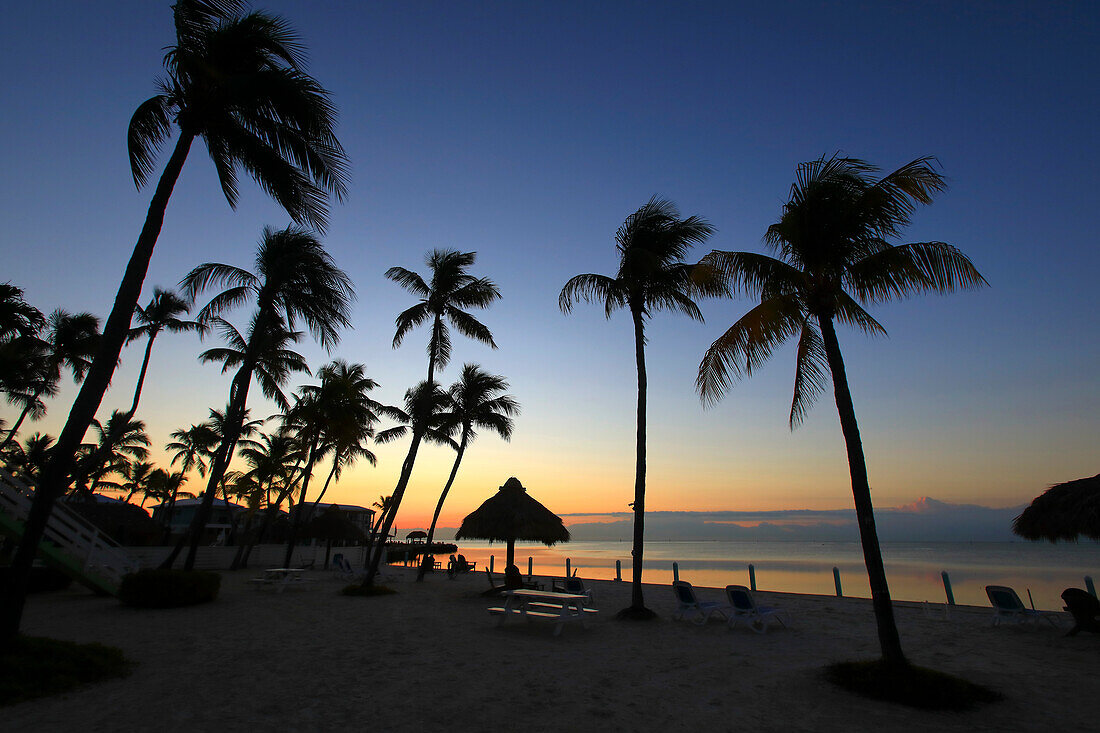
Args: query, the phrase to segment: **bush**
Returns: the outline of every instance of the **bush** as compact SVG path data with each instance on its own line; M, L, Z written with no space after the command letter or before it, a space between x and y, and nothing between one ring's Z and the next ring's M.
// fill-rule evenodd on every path
M119 649L99 644L81 644L45 638L18 636L10 648L0 654L0 706L13 704L34 698L64 692L81 685L129 674L132 665Z
M981 703L990 703L1002 700L1003 696L997 692L955 676L922 667L907 665L897 668L889 667L881 660L843 662L830 665L825 670L826 678L838 686L866 697L898 703L918 708L944 710L964 710L972 708Z
M221 576L217 573L202 571L168 570L150 570L141 571L124 576L119 592L119 600L126 605L145 608L168 608L196 604L214 600L219 592Z
M358 583L354 583L343 588L341 594L347 596L366 596L368 597L395 594L396 591L386 586L380 585L374 585L365 587Z

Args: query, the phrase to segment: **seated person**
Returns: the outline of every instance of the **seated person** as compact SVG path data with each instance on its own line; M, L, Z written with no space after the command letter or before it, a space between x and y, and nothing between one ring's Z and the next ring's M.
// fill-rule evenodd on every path
M525 587L522 574L518 567L514 565L508 565L505 571L505 587L510 590L517 589Z

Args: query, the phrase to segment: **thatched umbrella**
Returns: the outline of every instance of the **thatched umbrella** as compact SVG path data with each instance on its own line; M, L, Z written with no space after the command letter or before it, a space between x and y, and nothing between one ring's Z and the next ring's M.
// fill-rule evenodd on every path
M1100 473L1096 476L1074 480L1052 486L1037 498L1013 521L1013 532L1027 539L1034 540L1046 539L1055 542L1060 540L1076 541L1080 535L1100 540Z
M561 519L528 494L517 478L512 477L476 510L464 518L454 539L486 539L490 541L503 541L507 543L507 566L514 566L514 544L516 540L532 540L551 546L558 542L567 542L571 538Z

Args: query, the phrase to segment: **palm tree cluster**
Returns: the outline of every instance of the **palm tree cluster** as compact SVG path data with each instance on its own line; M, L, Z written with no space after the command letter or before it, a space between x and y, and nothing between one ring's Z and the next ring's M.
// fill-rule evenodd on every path
M386 406L370 396L379 386L362 365L335 359L315 370L313 381L287 393L292 376L312 372L297 347L307 331L329 353L351 323L352 281L322 246L330 196L341 201L347 190L348 162L335 135L336 110L327 91L305 71L303 45L284 19L249 9L242 0L179 0L172 6L176 38L167 51L157 94L139 105L129 124L128 148L134 183L140 188L153 178L159 152L176 136L102 333L95 315L54 310L48 317L26 302L20 288L0 283L0 390L19 413L0 443L5 462L36 484L35 497L0 605L1 642L10 641L19 629L29 569L54 502L67 491L86 498L103 491L162 503L166 532L184 484L196 473L205 483L198 511L163 566L171 567L186 546L185 568L190 569L217 496L245 503L244 526L233 525L229 540L242 548L234 564L247 562L248 548L263 540L284 504L291 508L287 565L304 524L343 471L360 460L376 465L371 444L409 441L393 490L376 501L364 587L372 585L424 443L450 447L456 452L428 531L429 543L465 454L481 430L510 440L519 408L504 378L469 362L449 388L437 380L452 358L452 331L495 349L491 330L469 311L490 306L502 296L493 280L471 274L477 253L437 248L426 255L427 277L397 265L384 273L418 300L397 315L392 347L399 348L416 327L428 326L426 378L405 390L402 406ZM923 292L944 293L986 285L974 265L956 248L940 241L895 244L915 212L947 187L932 158L919 158L886 175L861 159L835 156L801 164L779 219L763 236L768 253L713 251L694 265L686 261L691 247L705 243L715 229L701 216L683 216L672 202L655 196L625 219L613 238L619 266L613 275L581 274L566 281L558 305L567 314L581 301L601 304L607 317L623 309L631 316L637 382L631 603L620 618L652 619L642 594L647 454L647 324L660 310L703 321L698 298L746 296L759 302L712 343L699 365L696 387L705 405L719 401L738 379L752 375L783 341L797 339L794 393L787 421L793 430L831 382L840 420L883 659L897 668L905 665L876 533L867 467L836 329L838 323L874 336L886 331L866 308ZM286 211L293 224L263 228L252 269L221 263L201 263L181 279L179 293L158 288L145 308L137 304L171 194L195 140L203 140L228 204L235 208L243 170ZM137 414L155 341L161 333L212 332L225 342L199 355L230 375L226 407L171 435L169 469L148 462L150 440ZM145 339L144 357L130 404L101 423L95 419L125 343ZM81 386L58 439L36 433L16 441L24 422L40 419L66 371ZM254 382L280 412L266 419L250 419L249 396ZM184 317L207 290L217 291L190 321ZM313 497L313 475L320 468L326 479ZM246 321L230 320L242 308L250 309Z

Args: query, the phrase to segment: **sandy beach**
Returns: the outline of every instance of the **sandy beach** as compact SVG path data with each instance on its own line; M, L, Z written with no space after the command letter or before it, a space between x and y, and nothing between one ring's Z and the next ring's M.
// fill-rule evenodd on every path
M118 646L137 664L132 676L10 707L0 713L3 731L207 731L282 730L478 731L506 727L524 730L725 730L848 731L1095 730L1098 723L1093 702L1100 637L1086 633L1068 639L1069 616L1063 613L1059 628L991 627L991 608L957 607L945 620L942 608L900 603L896 614L904 646L913 662L963 676L1005 694L1005 701L965 713L926 712L864 699L837 689L822 679L821 668L829 662L878 655L873 618L868 600L761 592L757 601L786 609L794 627L760 635L713 620L704 627L671 619L676 606L668 586L646 586L646 601L662 618L649 624L615 622L613 614L629 602L629 583L589 581L600 615L585 628L570 624L555 638L550 624L511 620L499 628L479 593L487 587L483 573L450 580L438 572L419 585L401 568L392 597L345 598L337 592L347 581L323 570L308 573L316 582L278 594L246 583L257 571L224 572L220 597L213 603L181 609L136 610L78 588L29 598L23 633ZM719 589L699 589L700 600L722 600Z

